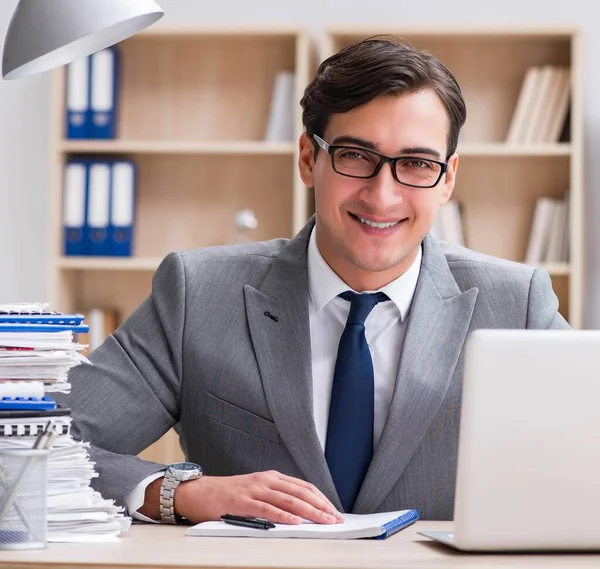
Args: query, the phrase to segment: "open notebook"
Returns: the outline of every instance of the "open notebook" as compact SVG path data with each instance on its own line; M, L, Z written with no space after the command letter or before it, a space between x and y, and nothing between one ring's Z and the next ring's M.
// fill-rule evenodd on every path
M413 523L419 518L419 512L414 509L391 512L365 515L344 514L344 523L329 525L315 524L308 522L297 525L276 524L276 527L267 530L243 527L227 524L221 521L202 522L189 528L186 534L190 536L219 537L249 537L272 538L301 538L346 539L369 538L384 539Z

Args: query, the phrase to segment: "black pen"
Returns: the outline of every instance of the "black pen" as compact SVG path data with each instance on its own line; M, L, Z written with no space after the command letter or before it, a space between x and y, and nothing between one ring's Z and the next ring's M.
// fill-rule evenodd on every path
M262 518L258 518L238 516L233 515L229 514L224 514L220 519L224 522L233 525L267 530L276 527L274 524L267 520Z

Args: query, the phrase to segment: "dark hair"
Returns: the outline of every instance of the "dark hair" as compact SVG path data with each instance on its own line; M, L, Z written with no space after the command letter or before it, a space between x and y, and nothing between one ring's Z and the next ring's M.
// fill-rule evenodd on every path
M458 83L447 67L433 55L416 49L410 43L369 38L344 48L321 63L314 78L306 88L300 103L303 109L302 118L307 133L322 136L332 114L347 112L369 102L380 95L396 95L430 89L436 93L447 110L450 121L448 144L448 158L456 150L460 130L466 119L466 106Z

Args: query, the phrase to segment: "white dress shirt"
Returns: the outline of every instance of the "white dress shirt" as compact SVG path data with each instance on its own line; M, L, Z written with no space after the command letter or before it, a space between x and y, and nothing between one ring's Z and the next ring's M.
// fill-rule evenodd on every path
M312 357L313 407L315 424L321 447L325 447L329 410L338 345L349 314L350 303L337 295L350 289L329 266L319 252L314 229L308 245L309 313ZM420 270L422 253L420 247L415 260L403 275L377 291L367 292L384 292L392 302L381 302L376 305L365 321L365 335L373 361L374 379L374 420L373 441L375 449L386 421L395 385L406 326L406 320L413 298Z
M351 290L329 266L318 250L314 228L308 245L309 311L313 388L313 410L316 429L321 446L325 448L329 409L338 344L350 310L350 303L337 296L341 293ZM386 421L395 386L401 351L405 333L407 316L412 302L421 266L422 252L420 247L416 257L408 270L395 280L375 292L384 292L391 301L378 303L365 321L365 334L373 360L374 376L374 421L373 440L376 447ZM138 520L154 521L136 512L143 505L146 486L164 473L160 472L143 479L128 495L125 501L129 515Z

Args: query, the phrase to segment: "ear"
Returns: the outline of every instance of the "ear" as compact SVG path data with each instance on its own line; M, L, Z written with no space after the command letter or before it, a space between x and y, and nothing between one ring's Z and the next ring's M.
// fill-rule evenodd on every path
M300 176L305 186L309 188L314 187L314 146L312 138L305 132L303 132L300 137L299 142L299 154L298 163Z
M452 194L454 189L459 159L458 155L455 153L448 159L448 166L446 171L444 184L442 188L442 192L440 196L440 200L439 205L442 205L448 202Z

